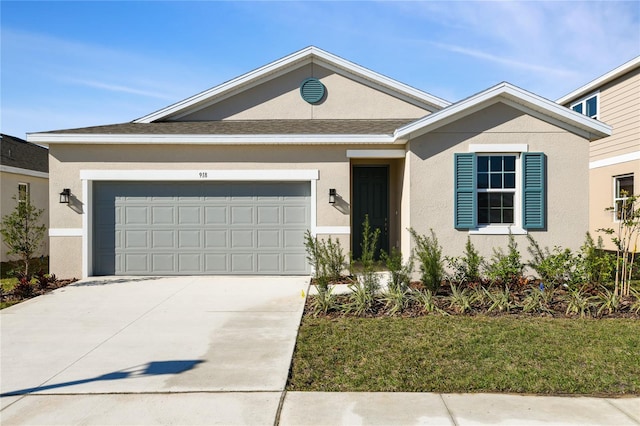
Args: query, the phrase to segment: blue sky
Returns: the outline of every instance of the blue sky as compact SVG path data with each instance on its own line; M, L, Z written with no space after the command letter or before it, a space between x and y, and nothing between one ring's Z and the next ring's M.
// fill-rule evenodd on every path
M91 1L0 1L1 71L1 132L24 138L26 133L130 121L216 85L310 45L314 45L370 69L450 101L457 101L504 80L553 100L586 83L640 54L640 1L495 2L465 1L433 2L387 2L381 1L335 2Z

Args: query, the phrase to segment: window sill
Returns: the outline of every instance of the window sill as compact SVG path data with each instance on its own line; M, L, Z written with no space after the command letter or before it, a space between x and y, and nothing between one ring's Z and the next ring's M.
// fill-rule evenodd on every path
M514 235L527 235L528 231L518 226L487 226L485 227L480 227L476 229L469 230L469 235L507 235L510 233Z

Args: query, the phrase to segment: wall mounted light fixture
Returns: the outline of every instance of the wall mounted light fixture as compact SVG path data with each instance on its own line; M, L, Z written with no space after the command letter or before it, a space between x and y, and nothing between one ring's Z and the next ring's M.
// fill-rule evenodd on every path
M331 204L335 204L336 200L336 189L332 188L330 189L329 190L329 203Z
M60 197L59 202L62 203L68 204L69 203L70 193L70 189L65 187L59 195Z

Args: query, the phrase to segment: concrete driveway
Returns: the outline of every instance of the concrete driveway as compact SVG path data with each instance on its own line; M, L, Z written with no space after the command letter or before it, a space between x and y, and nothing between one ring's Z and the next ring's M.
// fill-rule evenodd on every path
M156 423L207 424L273 424L285 385L309 281L308 277L142 277L89 279L1 311L0 420L1 424L147 424Z

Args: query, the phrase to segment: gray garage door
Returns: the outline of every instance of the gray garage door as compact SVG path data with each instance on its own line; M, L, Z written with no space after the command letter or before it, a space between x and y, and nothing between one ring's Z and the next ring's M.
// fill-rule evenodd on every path
M150 183L108 182L94 182L94 275L181 275L204 274L305 274L309 272L305 254L304 233L310 226L310 186L308 182L223 183L159 182Z

